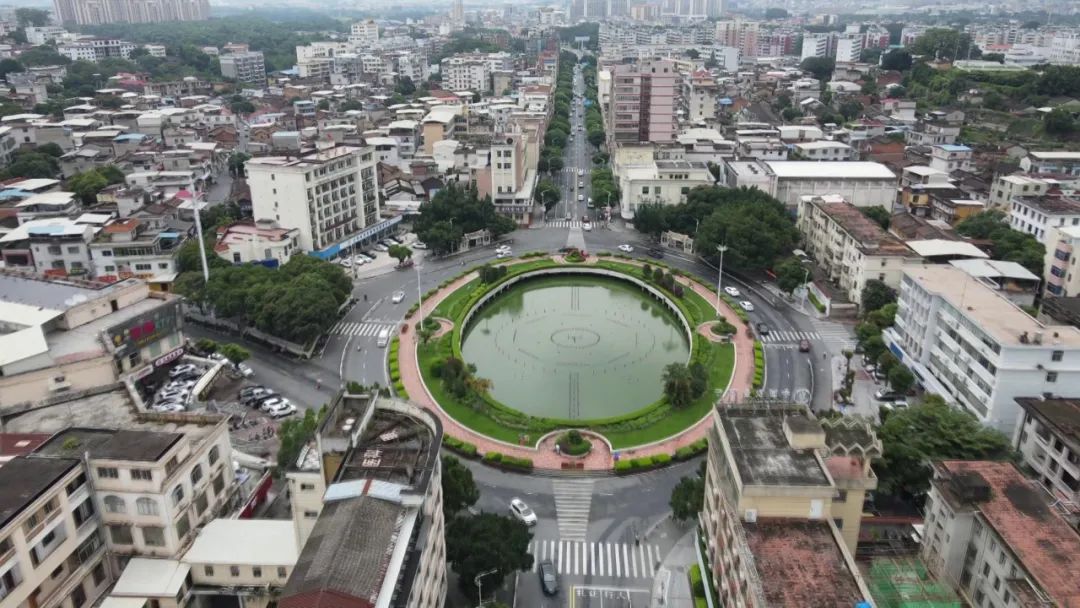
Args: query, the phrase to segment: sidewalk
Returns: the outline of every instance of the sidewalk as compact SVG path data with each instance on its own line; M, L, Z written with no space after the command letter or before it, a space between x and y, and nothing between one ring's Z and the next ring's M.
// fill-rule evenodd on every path
M398 358L401 379L410 400L435 412L442 421L445 434L475 444L480 453L495 451L516 457L532 459L535 468L562 469L562 463L572 461L546 449L515 445L489 438L463 426L443 411L424 384L418 367L415 334L406 334L400 341ZM735 363L726 394L744 395L752 386L754 370L753 339L745 333L745 325L734 311L721 301L720 313L739 330L733 338L735 350ZM676 435L642 447L620 451L622 456L634 458L663 454L673 454L677 449L691 444L705 436L712 423L712 415L706 415L694 425ZM605 470L614 467L612 455L605 442L593 441L593 450L583 461L586 470ZM424 300L423 313L426 317L451 293L476 277L476 272L470 272ZM678 277L679 282L691 288L715 307L716 292L686 277ZM637 261L623 261L629 264L641 266Z
M693 526L680 538L672 549L665 557L661 567L654 578L650 605L654 607L664 606L676 608L693 608L694 604L692 593L689 582L689 573L691 569L697 562L697 557L694 545L695 539Z

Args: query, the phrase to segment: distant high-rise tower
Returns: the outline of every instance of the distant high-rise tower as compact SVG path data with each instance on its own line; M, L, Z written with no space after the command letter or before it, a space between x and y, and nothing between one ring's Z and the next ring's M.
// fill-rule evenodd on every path
M207 20L210 10L208 0L53 0L55 16L65 25L95 25L115 23L150 23L170 21L184 21Z
M453 2L451 14L451 20L456 23L464 23L464 13L463 0L454 0Z

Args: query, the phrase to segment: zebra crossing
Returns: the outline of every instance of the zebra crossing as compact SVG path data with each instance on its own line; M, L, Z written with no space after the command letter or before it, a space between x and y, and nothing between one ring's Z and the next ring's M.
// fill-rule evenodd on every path
M331 328L330 333L334 335L370 337L375 336L383 329L391 329L395 325L390 323L370 322L352 322L340 321Z
M565 575L628 578L651 578L655 576L657 564L661 563L662 557L659 546L653 544L615 543L541 540L535 540L529 544L529 552L534 556L533 571L537 571L539 562L550 560L559 574Z
M849 329L843 324L815 319L811 319L811 324L813 325L824 342L839 349L854 349L856 345L856 340Z
M816 332L800 331L771 331L770 333L761 337L761 341L766 343L789 342L797 342L803 340L815 340L820 339L820 335Z
M581 228L583 223L582 221L578 220L556 220L552 221L548 221L545 227L566 228Z
M593 491L593 480L552 480L556 510L559 535L562 540L584 542L586 538Z

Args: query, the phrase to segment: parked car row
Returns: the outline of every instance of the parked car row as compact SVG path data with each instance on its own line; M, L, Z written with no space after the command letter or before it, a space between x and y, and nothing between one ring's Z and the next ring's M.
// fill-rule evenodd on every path
M282 418L296 413L297 407L271 389L258 385L251 385L241 388L238 394L238 398L243 405L259 410L274 418Z
M346 268L350 268L374 262L376 254L366 251L350 256L339 258L336 263ZM376 252L388 252L391 245L402 245L403 241L397 238L392 237L388 237L370 246ZM417 249L427 249L427 245L418 242L413 244L413 247Z
M169 381L159 388L149 406L150 411L161 412L180 412L186 410L193 390L198 380L206 371L202 368L192 363L183 363L172 368L169 372Z

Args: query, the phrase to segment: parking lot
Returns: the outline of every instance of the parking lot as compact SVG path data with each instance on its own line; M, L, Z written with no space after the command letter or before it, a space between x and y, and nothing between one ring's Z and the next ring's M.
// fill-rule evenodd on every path
M223 375L213 386L206 400L207 408L231 416L230 433L233 446L237 449L248 454L274 460L276 456L278 446L277 431L282 421L295 416L295 405L290 408L294 413L274 416L260 408L259 404L245 405L240 396L248 396L255 387L261 386L257 382L245 378ZM277 394L271 389L264 387L266 391L265 396L272 398Z

